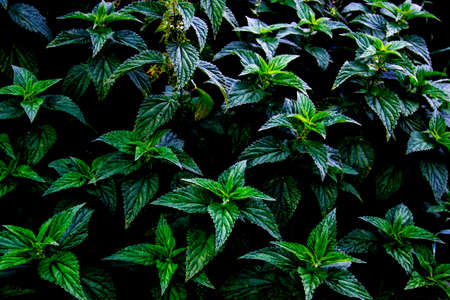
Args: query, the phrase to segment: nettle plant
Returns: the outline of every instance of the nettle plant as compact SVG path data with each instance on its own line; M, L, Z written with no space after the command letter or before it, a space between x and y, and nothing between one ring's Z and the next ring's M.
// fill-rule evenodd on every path
M407 0L268 0L246 1L218 0L68 1L49 4L0 0L1 27L6 29L0 49L0 224L6 224L0 235L0 298L125 299L132 293L143 299L332 299L344 297L363 299L447 299L450 295L450 270L447 258L450 210L448 176L450 82L447 73L445 22L437 13L445 10L439 1L418 3ZM338 236L337 223L348 235ZM62 287L54 288L37 277ZM359 228L358 217L368 226ZM47 222L41 217L54 214Z

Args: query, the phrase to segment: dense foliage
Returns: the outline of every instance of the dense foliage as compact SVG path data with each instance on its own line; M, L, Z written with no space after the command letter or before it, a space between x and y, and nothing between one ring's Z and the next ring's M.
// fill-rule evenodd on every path
M450 195L448 187L448 156L450 145L450 125L447 33L448 23L443 1L379 0L227 0L62 1L0 0L2 39L0 53L0 225L0 298L32 299L288 299L448 299L450 295L450 266L448 259Z

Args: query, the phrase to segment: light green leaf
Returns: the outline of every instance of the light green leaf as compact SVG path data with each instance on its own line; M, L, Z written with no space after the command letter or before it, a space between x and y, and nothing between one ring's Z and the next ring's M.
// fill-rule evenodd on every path
M224 195L223 193L221 184L215 181L210 179L200 178L186 178L181 180L193 184L209 191L220 197Z
M82 300L86 300L88 299L81 285L80 278L79 264L74 254L70 252L58 252L52 256L41 261L38 266L38 272L40 277L51 282L56 284L78 299Z
M50 218L44 223L40 227L37 239L40 242L44 241L47 237L57 242L62 242L67 237L65 234L72 223L73 219L84 204L81 204L65 210L55 215Z
M172 231L169 225L163 216L161 216L159 220L155 234L156 236L156 243L164 247L165 248L170 250L174 248L176 244L175 239L172 233Z
M12 174L12 176L16 177L25 178L33 180L37 182L45 182L45 180L38 175L34 170L32 170L30 166L26 165L19 165Z
M104 260L114 260L128 262L147 266L155 264L159 256L163 253L165 253L164 248L158 245L154 245L146 243L141 243L143 244L138 244L127 247L103 259Z
M208 235L206 232L199 230L193 230L188 232L187 237L186 267L186 282L192 278L196 275L214 258L216 254L215 247L215 236L212 234Z
M34 98L27 100L22 101L20 104L22 106L30 121L31 122L33 122L37 114L40 107L44 102L43 98L35 97Z
M164 294L166 290L169 285L170 281L172 278L178 267L178 265L169 261L159 261L159 259L156 263L156 266L158 270L158 275L160 280L161 290L161 294Z
M159 205L163 206L170 207L184 211L188 213L206 213L208 205L210 201L209 197L205 193L202 189L194 187L183 187L177 189L162 196L156 200L151 203L154 205Z
M26 248L25 249L21 249L13 250L7 252L2 256L0 256L0 272L4 270L30 262L33 258L31 250Z
M222 204L216 203L212 203L208 205L208 212L212 219L214 223L216 231L215 242L215 248L217 252L224 244L231 233L235 223L239 216L240 211L238 206L232 203Z
M337 224L336 223L336 210L334 209L313 229L309 235L307 240L307 244L308 248L315 252L316 258L320 258L324 256L328 252L332 250L336 247Z
M251 259L263 261L273 265L276 267L289 272L296 268L297 266L296 262L290 257L292 256L281 253L273 248L264 248L249 253L244 255L239 258L242 259Z
M239 187L241 187L245 185L245 177L244 179L246 166L247 164L245 160L244 161L240 161L233 165L229 168L220 174L218 181L224 187L228 190L226 191L229 192L234 188Z
M338 74L332 87L332 89L336 89L338 87L343 83L350 78L354 76L367 77L371 76L374 72L370 70L366 64L354 61L355 62L350 62L346 61L341 68Z
M63 175L52 183L50 187L45 191L44 196L53 193L66 189L73 188L77 188L82 186L87 182L87 178L82 174L78 172L68 172Z

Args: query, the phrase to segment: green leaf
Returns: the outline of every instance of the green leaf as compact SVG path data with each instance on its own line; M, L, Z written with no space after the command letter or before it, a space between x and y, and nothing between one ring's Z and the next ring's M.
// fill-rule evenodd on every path
M157 51L153 50L148 50L141 52L130 58L126 60L116 68L110 76L108 81L112 82L128 72L139 69L145 65L150 64L161 64L165 62L165 58L163 54Z
M159 205L163 206L170 207L184 211L188 213L206 213L209 202L209 198L202 189L194 187L183 187L177 189L162 196L156 200L151 203L154 205Z
M375 153L373 147L365 140L361 137L352 137L344 139L344 140L339 147L339 150L344 161L347 164L357 171L363 177L367 177L372 169L374 163L375 157Z
M412 152L426 151L434 148L434 144L432 142L425 133L416 131L412 131L410 137L408 141L406 153L407 154L414 153Z
M13 250L9 251L2 256L0 256L0 272L4 270L30 262L33 258L31 251L31 249L19 249L17 250Z
M278 229L278 226L272 213L268 206L263 202L259 200L250 200L245 202L245 206L241 207L240 212L241 216L242 216L249 221L267 231L270 235L276 239L281 239L280 233Z
M61 111L71 115L84 124L87 124L83 114L79 106L68 97L63 95L47 95L43 97L44 99L44 103L43 107L47 109L57 111Z
M138 51L144 51L148 50L148 48L144 40L136 33L130 30L120 30L114 32L111 38L113 42L129 47L136 49Z
M145 206L154 196L158 189L159 183L159 179L157 174L150 174L150 175L127 179L122 185L122 193L124 201L125 228L129 227L131 223Z
M366 217L360 217L360 219L364 221L369 223L385 233L388 234L391 232L392 228L391 224L386 220L378 217L368 216L364 216Z
M179 43L169 42L167 45L167 52L172 63L175 69L176 74L177 78L177 87L182 88L185 86L192 76L199 63L199 52L192 44L188 43Z
M271 242L274 244L278 246L282 249L295 255L298 260L305 262L311 262L312 257L314 257L310 250L305 246L301 244L289 242L281 241L279 242Z
M282 270L290 272L297 267L295 261L293 261L290 255L286 255L277 251L273 248L264 248L249 253L244 255L239 258L242 259L249 259L260 260L269 263Z
M282 161L288 158L290 154L291 154L286 141L280 141L271 136L265 137L256 141L250 145L243 151L239 157L240 160L247 160L249 168L261 164L266 163L270 163Z
M433 161L420 161L420 169L424 177L428 182L433 192L435 198L438 202L442 197L445 192L446 192L448 183L448 172L447 168L445 164Z
M158 245L154 245L146 243L141 243L143 244L138 244L127 247L103 259L104 260L114 260L128 262L147 266L155 264L159 256L164 252L164 248Z
M20 104L22 106L30 121L31 122L33 122L37 114L40 107L44 102L43 98L35 97L34 98L27 100L22 101Z
M95 268L91 268L87 270L89 271L84 271L82 275L81 280L83 286L90 299L107 299L116 300L116 290L111 276L103 270Z
M346 61L341 68L333 84L332 89L333 90L335 89L350 78L354 76L367 77L371 76L374 72L369 70L367 64L361 63L356 61L350 62Z
M404 38L403 39L410 44L406 47L413 53L419 56L425 61L427 65L431 65L431 59L429 51L426 42L422 37L415 35L406 35L402 37Z
M429 282L418 273L419 272L413 271L410 278L409 279L405 288L405 290L413 289L423 287L429 285Z
M358 281L356 277L348 271L344 269L340 269L334 270L328 276L324 282L333 290L343 295L350 297L361 299L372 299L372 298L362 284Z
M325 278L324 279L325 275L322 270L319 270L315 272L301 267L297 268L301 278L301 279L305 293L306 300L312 300L315 289L323 283Z
M106 154L103 162L99 165L95 174L96 179L99 180L105 179L109 177L113 176L117 174L122 174L127 175L139 169L143 165L138 161L136 162L133 157L127 154L120 152L113 152L115 153Z
M33 32L37 32L41 34L49 40L51 40L52 36L50 29L47 25L46 20L35 7L24 3L15 3L10 5L7 11L12 20L20 26L29 31Z
M90 35L91 45L92 43L93 48L93 52L92 57L95 57L101 50L105 45L108 40L112 39L113 35L113 32L111 28L105 27L103 28L91 29L87 29L87 31Z
M385 216L386 220L387 220L397 229L406 225L413 225L413 215L411 211L403 204L400 204L388 210Z
M139 141L139 135L134 132L126 130L114 130L116 131L111 131L102 135L95 140L103 142L118 149L121 152L129 154L134 154L135 145L131 143Z
M56 132L54 128L49 125L44 125L39 127L32 130L25 135L23 142L25 149L26 160L28 164L34 165L38 163L46 154L56 141Z
M88 226L89 222L94 210L85 208L80 208L73 217L70 224L59 241L59 248L65 250L73 248L79 245L87 238L88 234Z
M91 82L87 63L82 63L74 66L70 68L66 75L62 84L62 89L64 93L72 96L77 99L84 95L89 86Z
M214 180L202 178L186 178L181 180L193 184L209 191L220 197L224 196L223 195L222 185Z
M51 79L49 80L40 80L38 81L33 83L32 90L35 95L39 94L46 90L60 81L62 80L60 79Z
M174 248L176 244L175 239L172 233L172 230L163 216L161 216L159 220L155 235L156 235L156 243L170 250Z
M265 95L264 91L255 85L243 82L244 81L236 81L231 87L229 94L228 102L227 104L227 108L230 108L246 104L256 103L262 100Z
M112 56L97 56L88 60L88 69L91 80L96 90L97 94L99 100L104 100L109 92L111 86L108 82L108 80L119 66L120 62L116 57Z
M57 242L63 242L65 238L68 238L65 234L72 223L72 221L84 204L81 204L65 210L49 218L46 222L41 225L37 238L38 242L44 241L47 237Z
M8 134L4 133L1 133L0 136L0 150L2 151L8 156L13 159L15 159L15 155L9 138Z
M284 71L280 71L272 76L270 80L273 84L291 87L295 88L303 94L307 95L307 90L311 88L299 77L295 74L291 72Z
M270 71L271 70L282 70L287 67L288 64L292 61L299 57L298 55L290 55L284 54L286 55L278 55L270 59L269 63L268 63Z
M38 272L40 277L58 285L73 296L81 300L86 300L88 299L81 285L80 278L79 264L74 254L70 252L58 252L50 257L41 260L38 266Z
M412 225L408 225L403 228L401 232L401 236L405 238L427 240L437 242L442 242L437 236L430 232L422 228Z
M403 172L395 166L390 165L379 171L376 177L376 194L378 199L384 200L388 199L397 192L400 188L403 182Z
M376 95L366 95L365 97L366 101L369 106L378 116L382 122L386 129L386 138L388 141L393 134L402 110L402 104L400 99L395 93L385 88L383 89L376 89Z
M212 219L214 223L216 231L215 244L215 248L217 252L224 244L231 233L235 223L239 216L240 211L238 206L232 203L222 204L216 203L212 203L208 205L208 212Z
M411 250L409 249L405 246L394 246L390 244L384 244L384 247L388 255L389 255L395 259L402 267L408 274L412 271L414 261Z
M31 249L36 241L36 237L32 231L28 229L12 225L2 225L6 230L0 231L0 254L5 253L9 251L13 251L23 249Z
M319 258L323 257L326 253L332 250L336 247L337 224L336 223L336 210L334 209L313 229L309 235L307 240L307 244L308 248L314 251L316 257Z
M12 174L12 176L16 177L25 178L33 180L37 182L45 182L45 180L39 176L36 172L32 170L30 166L26 165L19 165Z
M25 90L22 86L18 85L10 85L2 88L0 88L0 95L6 95L21 96L25 94Z
M178 11L181 15L183 21L183 25L184 31L188 30L192 24L195 13L195 9L194 5L188 2L184 2L180 1L175 4L175 5Z
M19 117L23 115L24 113L23 108L19 105L15 99L6 99L8 100L1 101L0 104L0 120L5 119L14 119Z
M305 153L309 155L313 160L320 173L322 179L323 181L328 171L328 150L325 145L317 141L304 140L299 146L298 144L297 150L301 153Z
M281 177L276 177L270 180L264 184L265 191L270 195L272 195L278 201L269 203L268 204L276 218L277 221L280 226L286 224L293 215L294 214L301 199L301 194L298 181L294 177L290 176L279 176Z
M13 65L12 66L14 76L13 81L14 85L19 85L23 87L24 88L26 88L28 82L29 82L33 83L37 81L37 79L33 73L24 68Z
M320 211L321 209L322 216L324 216L330 212L333 208L338 195L338 188L336 184L332 182L324 183L316 184L312 185L312 189L319 203Z
M171 148L169 147L161 146L163 147L159 147L155 148L155 153L152 153L152 157L163 160L167 161L179 167L180 168L182 168L180 161L179 161L177 156Z
M159 259L156 263L156 266L158 270L158 275L160 280L161 290L161 294L164 294L166 290L169 285L171 279L175 272L178 267L178 265L169 261L159 261Z
M77 188L82 186L87 182L87 178L82 174L78 172L68 172L70 173L66 173L52 183L50 187L45 191L44 196L53 193L66 189L73 188Z
M134 127L137 132L144 132L147 134L151 134L157 130L160 127L170 121L175 114L179 106L179 102L172 97L165 96L161 95L156 95L150 97L143 101L140 107L137 115L136 122Z
M366 253L371 249L375 249L377 240L376 236L370 232L365 230L359 229L355 229L348 234L338 242L338 248L345 252L352 253Z
M4 9L7 9L8 4L7 0L0 0L0 4L2 5Z
M56 36L47 46L47 48L59 47L60 46L76 44L88 44L90 41L90 36L88 32L84 29L76 28L77 29L72 29L64 31L63 31Z
M233 165L229 168L220 174L218 181L222 186L226 188L228 192L237 187L241 187L245 185L245 177L246 161L244 160L245 161L240 161Z
M256 39L258 43L262 48L265 54L267 59L272 59L275 54L277 49L279 45L279 39L275 37L261 37Z
M192 278L196 275L214 258L216 254L215 247L215 237L213 233L209 235L205 232L200 230L190 230L187 235L187 241L186 264L186 282Z
M326 70L328 66L331 61L331 58L329 54L324 48L320 47L306 47L305 50L315 58L319 67L323 70Z
M210 21L212 26L214 36L216 36L219 30L223 17L224 11L226 7L226 0L200 0L200 4L203 10L204 10Z
M230 198L235 200L251 198L254 199L270 201L276 201L276 199L272 198L273 197L267 195L252 187L248 186L245 186L241 187L236 187L230 195Z
M117 201L116 186L114 180L111 178L96 184L88 189L87 192L98 197L103 204L108 208L111 213L114 213L116 209Z

